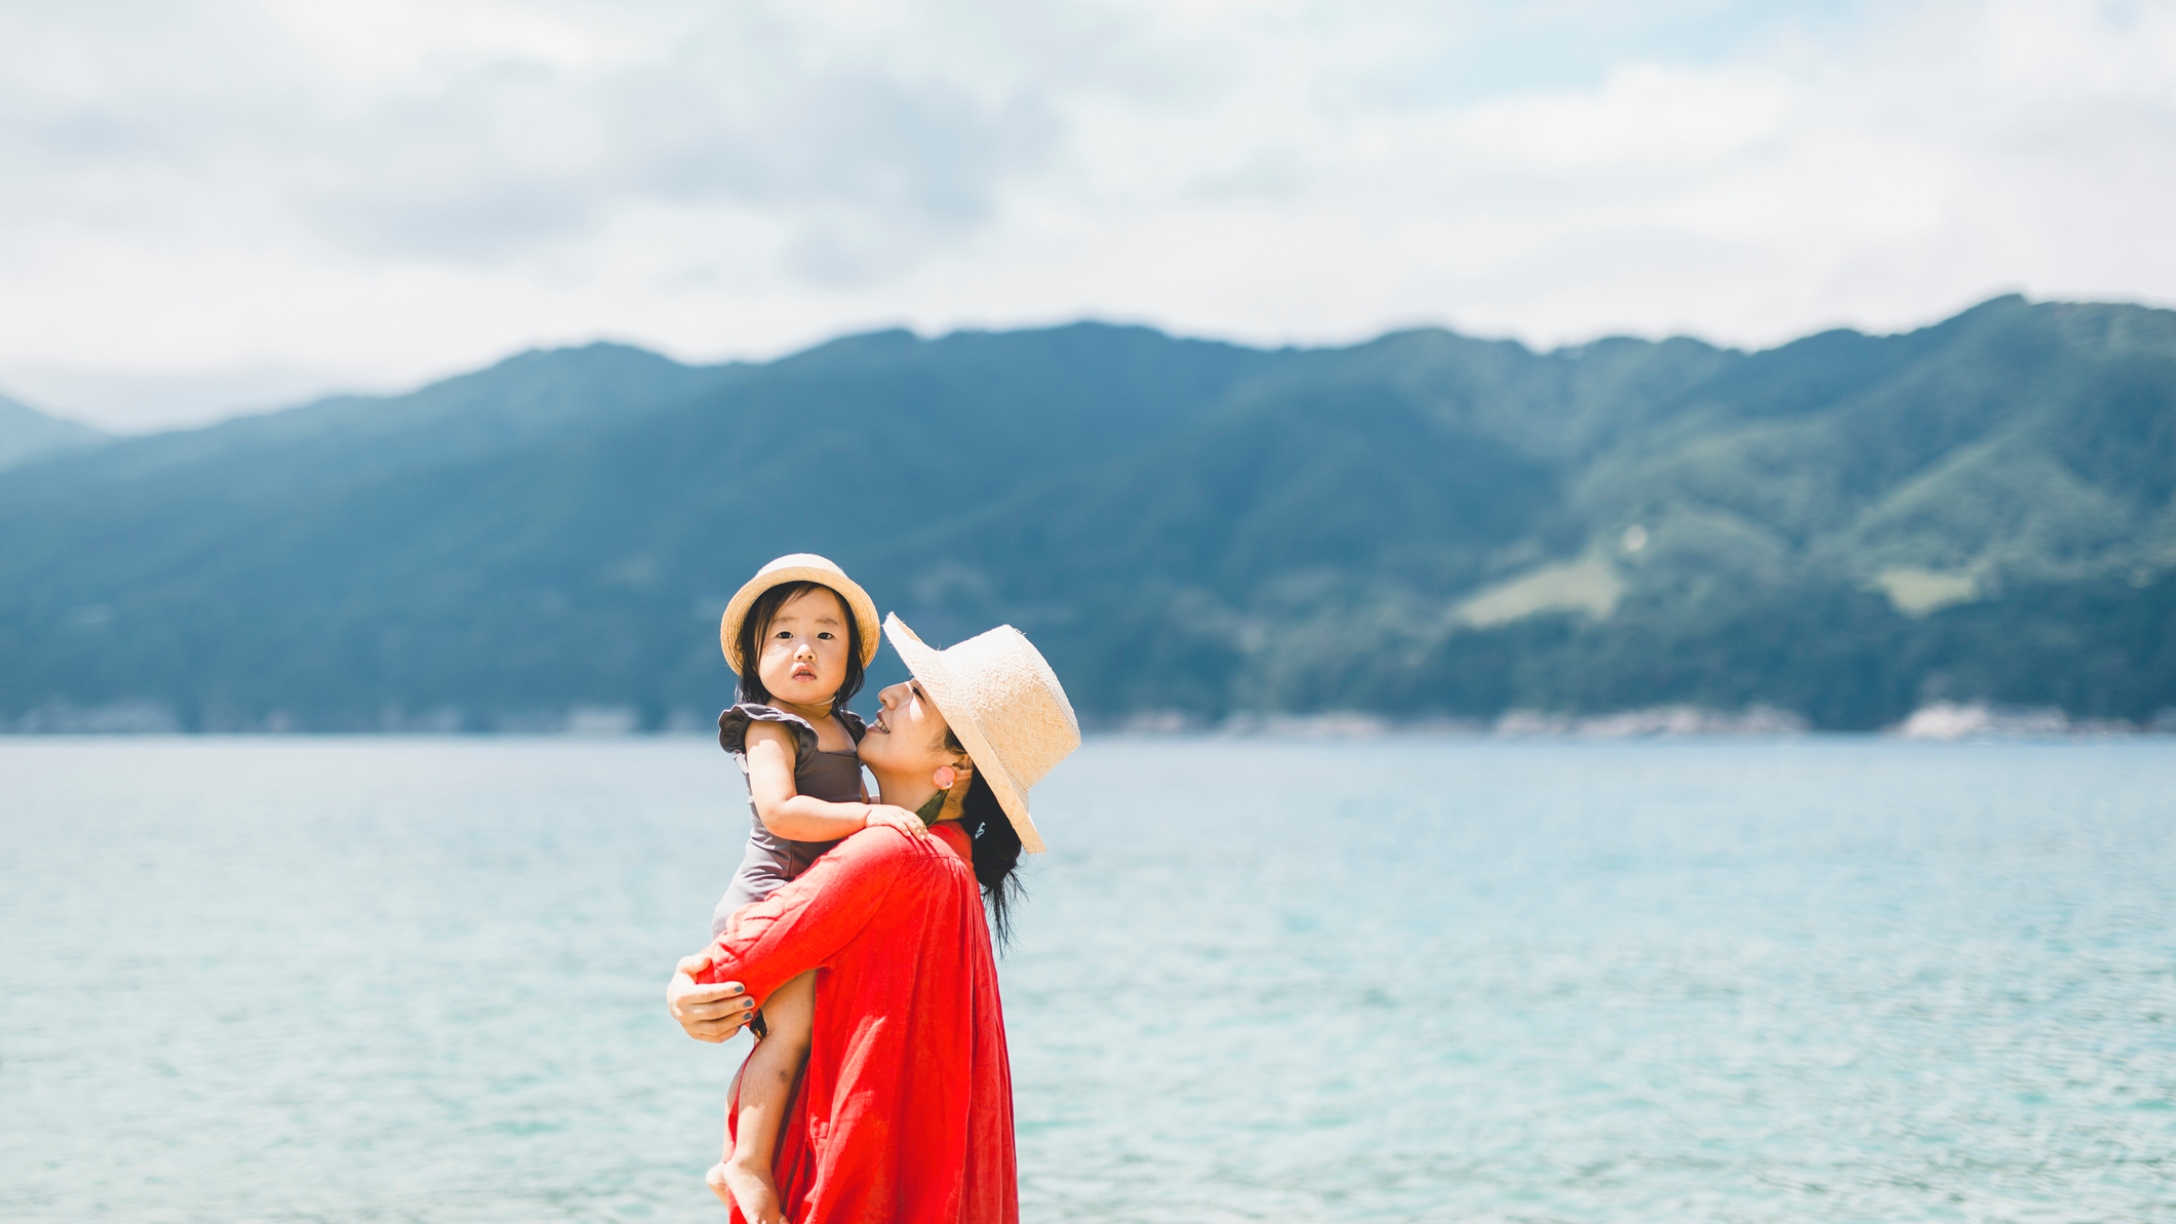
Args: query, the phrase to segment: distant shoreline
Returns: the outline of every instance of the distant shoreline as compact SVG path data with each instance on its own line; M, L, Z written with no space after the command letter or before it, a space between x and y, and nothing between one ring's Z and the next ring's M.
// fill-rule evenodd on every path
M1587 714L1514 709L1494 718L1391 718L1349 711L1290 714L1241 713L1214 720L1171 710L1082 720L1089 738L1365 740L1457 739L1603 741L1670 739L1777 739L1845 736L1933 742L1976 740L2066 740L2176 735L2176 710L2165 710L2149 721L2076 718L2054 707L2015 707L1976 703L1933 703L1888 728L1852 731L1819 730L1793 712L1759 704L1736 711L1677 705ZM56 737L307 737L589 740L710 738L709 722L683 711L646 728L632 706L581 706L472 720L454 710L414 719L391 719L376 727L308 727L276 714L258 723L188 727L169 708L146 701L87 707L47 707L0 726L0 736L25 739Z

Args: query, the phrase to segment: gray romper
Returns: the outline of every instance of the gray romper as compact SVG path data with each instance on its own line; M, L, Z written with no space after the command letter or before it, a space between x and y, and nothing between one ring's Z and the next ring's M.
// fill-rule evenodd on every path
M855 803L864 800L860 761L855 751L830 751L819 748L816 728L802 717L764 705L744 702L726 710L719 717L719 740L722 748L733 755L746 775L745 738L751 721L772 722L789 728L796 745L794 779L797 793L830 802ZM780 886L802 874L815 859L838 842L800 842L772 834L754 814L754 801L750 798L753 826L742 862L713 913L712 937L721 936L732 913L742 906L766 898ZM864 721L850 711L839 710L835 715L857 745L866 733Z

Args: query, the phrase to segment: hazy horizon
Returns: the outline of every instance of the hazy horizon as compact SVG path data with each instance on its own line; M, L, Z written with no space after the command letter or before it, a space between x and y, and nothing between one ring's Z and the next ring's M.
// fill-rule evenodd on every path
M756 355L728 355L714 359L691 358L651 344L609 333L565 342L516 347L470 365L435 371L405 382L309 385L307 390L278 397L262 395L236 402L220 402L206 397L203 382L184 381L180 393L164 401L186 407L170 419L126 419L112 423L93 412L71 411L0 384L0 395L50 416L93 426L123 438L202 428L229 420L299 410L336 397L390 398L405 395L442 381L492 367L529 352L577 349L599 344L624 345L655 353L689 368L740 363L765 364L848 338L902 329L925 341L960 333L1033 331L1084 324L1120 327L1148 327L1173 337L1269 350L1280 345L1234 337L1184 332L1138 321L1085 317L1058 321L1028 321L1015 326L964 326L939 330L917 329L902 323L844 330L775 352ZM1604 340L1633 339L1648 342L1687 338L1723 349L1756 352L1784 345L1831 328L1818 328L1781 339L1772 344L1739 346L1684 331L1643 336L1621 331L1550 345L1536 345L1519 336L1470 332L1445 323L1416 322L1392 325L1355 337L1291 343L1290 347L1331 349L1361 344L1403 331L1439 329L1481 340L1514 342L1540 353L1577 348ZM1898 335L1932 326L2004 294L1990 294L1942 315L1886 331L1834 324L1870 335ZM2131 300L2095 303L2176 310L2176 304ZM157 376L129 375L128 385L153 386Z

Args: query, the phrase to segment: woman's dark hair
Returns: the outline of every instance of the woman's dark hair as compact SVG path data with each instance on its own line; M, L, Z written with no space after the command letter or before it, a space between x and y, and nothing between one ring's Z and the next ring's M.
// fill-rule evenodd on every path
M1010 907L1024 891L1015 871L1022 852L1022 841L980 769L972 771L959 823L971 840L971 855L974 873L983 890L996 943L1002 948L1010 941ZM948 727L946 748L966 756L964 747Z
M772 697L762 683L758 668L761 643L779 609L794 598L811 591L822 590L835 596L844 616L844 630L848 651L845 676L831 703L834 714L845 709L848 701L860 691L864 682L860 629L856 614L850 602L827 585L811 581L799 581L773 586L759 595L740 624L736 641L743 668L739 678L739 701L767 705L772 704Z

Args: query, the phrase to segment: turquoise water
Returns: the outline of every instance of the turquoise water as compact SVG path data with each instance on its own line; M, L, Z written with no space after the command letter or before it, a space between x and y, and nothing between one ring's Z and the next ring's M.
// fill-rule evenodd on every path
M1017 1083L1024 1213L1029 1221L2176 1220L2176 745L2163 741L1944 747L1813 739L1773 743L1093 741L1037 794L1051 854L1034 861L1017 947L1002 965ZM322 740L0 740L0 1217L13 1221L722 1220L701 1184L736 1043L723 1051L682 1038L660 1004L671 959L700 945L744 818L731 766L702 741Z

